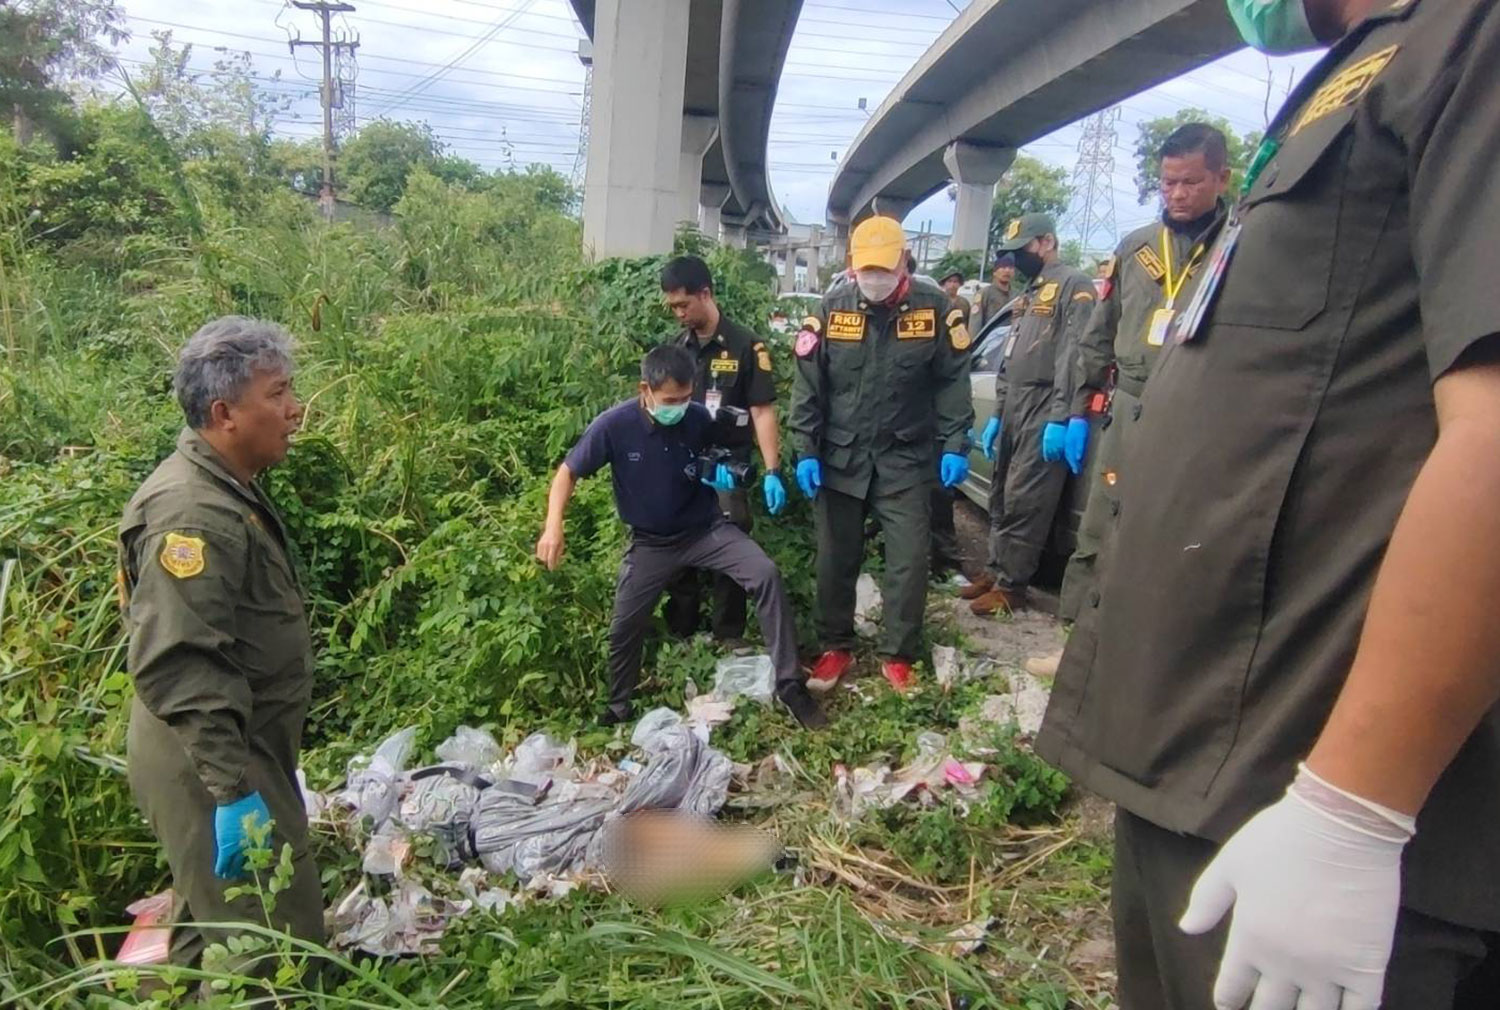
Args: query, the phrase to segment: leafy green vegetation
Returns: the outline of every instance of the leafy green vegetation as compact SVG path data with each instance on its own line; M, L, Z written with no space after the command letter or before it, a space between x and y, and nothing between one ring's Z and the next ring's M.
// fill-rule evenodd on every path
M661 258L585 263L567 182L544 169L497 175L447 171L432 150L401 174L371 174L371 210L390 208L390 219L325 225L295 186L300 156L268 139L263 122L209 101L169 73L146 80L139 100L74 108L75 144L0 138L0 754L0 1002L123 1006L153 1001L144 973L106 976L96 964L114 949L127 902L160 889L167 875L123 780L124 728L130 693L114 587L116 522L124 501L170 448L181 419L168 387L176 349L204 320L230 311L281 320L300 338L298 387L309 408L304 433L266 486L285 514L310 598L319 664L305 760L313 784L333 785L349 757L399 726L416 725L427 750L461 723L490 725L508 743L537 728L577 737L586 752L620 753L618 738L593 727L614 579L623 539L605 480L585 483L570 514L568 559L549 576L531 558L551 469L596 411L631 394L640 353L674 328L655 285ZM596 892L456 922L433 957L336 962L320 1007L830 1007L1047 1006L1038 985L1086 999L1017 923L980 954L960 959L940 941L951 928L1019 898L1030 884L1000 881L1001 861L1082 844L1052 820L1065 783L1002 733L986 761L1000 769L966 813L947 799L846 826L831 809L834 766L911 760L918 731L953 732L993 685L965 684L948 695L929 687L904 700L870 681L834 701L835 726L825 735L800 734L782 713L744 706L714 740L747 764L779 753L790 770L776 788L738 798L727 815L767 824L800 856L798 868L701 907L650 912ZM762 326L773 303L768 267L751 254L707 247L690 234L680 244L708 255L726 313ZM681 705L689 677L705 689L716 657L705 643L657 640L648 655L641 704ZM812 535L805 503L756 532L783 569L810 643ZM299 1000L298 960L329 956L254 930L230 954L268 959L284 1005ZM265 998L265 983L240 976L221 959L175 979L178 998L207 980L218 1006ZM329 900L356 883L360 868L346 838L317 837ZM1061 886L1097 905L1098 866L1079 863ZM890 887L860 888L877 853ZM263 888L274 895L279 864L267 854ZM791 356L773 341L784 389Z

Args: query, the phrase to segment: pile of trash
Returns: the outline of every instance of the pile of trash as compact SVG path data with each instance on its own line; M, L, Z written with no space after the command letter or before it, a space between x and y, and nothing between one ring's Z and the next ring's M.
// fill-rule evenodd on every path
M502 911L522 898L492 884L491 878L513 874L525 893L561 896L591 876L605 873L612 825L645 811L678 811L685 832L697 831L725 805L733 777L749 773L708 743L711 727L728 720L741 697L769 705L775 676L768 656L722 660L713 692L690 700L687 717L664 707L645 714L630 737L643 759L623 758L617 765L602 757L579 764L576 745L539 732L528 736L508 754L486 730L463 726L435 749L437 763L410 768L418 729L410 727L388 736L373 752L350 761L345 787L330 796L305 791L310 817L339 813L356 822L363 843L362 866L366 877L334 907L334 945L384 956L431 951L450 920L477 908ZM434 871L456 875L457 891L452 898L436 895L418 880ZM752 844L744 850L757 852L774 846Z
M936 802L937 794L952 788L961 804L977 796L977 787L986 767L981 762L960 762L950 751L947 738L942 734L927 730L917 736L918 756L911 764L893 771L886 765L861 766L850 770L841 764L835 767L836 811L846 818L857 818L869 810L888 808L910 798L926 803Z

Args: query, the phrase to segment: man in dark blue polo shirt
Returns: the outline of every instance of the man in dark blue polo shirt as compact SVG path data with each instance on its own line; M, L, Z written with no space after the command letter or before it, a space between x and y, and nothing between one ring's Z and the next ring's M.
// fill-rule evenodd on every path
M824 726L824 715L807 692L797 653L795 624L781 578L773 563L746 533L724 520L715 491L734 487L723 465L712 477L696 475L696 455L710 445L714 420L703 406L691 402L696 365L692 354L678 345L653 348L643 359L639 396L609 409L595 419L565 459L552 482L543 534L537 544L536 555L551 571L557 568L564 550L564 514L577 482L609 464L618 513L631 529L631 541L621 565L610 634L610 699L602 721L608 726L631 718L631 698L638 680L645 634L655 605L668 584L685 569L700 569L724 574L738 583L755 603L777 677L777 695L804 727Z

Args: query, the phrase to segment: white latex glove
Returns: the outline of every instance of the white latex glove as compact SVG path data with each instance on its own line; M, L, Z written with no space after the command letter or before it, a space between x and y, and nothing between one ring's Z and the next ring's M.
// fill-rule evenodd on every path
M1214 992L1217 1010L1239 1010L1253 997L1250 1010L1376 1010L1380 1004L1399 906L1401 854L1415 830L1413 819L1335 788L1304 767L1282 800L1260 812L1232 836L1197 880L1179 928L1192 935L1211 931L1233 906L1233 917Z

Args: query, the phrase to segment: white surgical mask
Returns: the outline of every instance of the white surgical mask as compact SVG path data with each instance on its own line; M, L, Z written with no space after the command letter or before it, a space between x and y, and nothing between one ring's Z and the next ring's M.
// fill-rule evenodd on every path
M856 282L862 296L868 301L875 304L884 303L895 291L899 283L899 278L896 273L888 271L857 271Z

